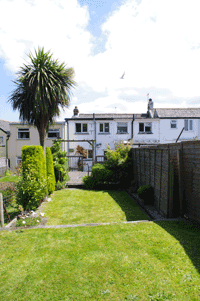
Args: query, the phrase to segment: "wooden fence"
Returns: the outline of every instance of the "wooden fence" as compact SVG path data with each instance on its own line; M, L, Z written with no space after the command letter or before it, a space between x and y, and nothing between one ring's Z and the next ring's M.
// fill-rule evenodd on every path
M200 141L188 141L179 143L156 145L158 146L145 146L141 148L136 148L132 149L134 172L135 179L138 185L138 186L145 185L151 185L154 189L154 205L163 216L168 217L186 216L194 219L200 221Z

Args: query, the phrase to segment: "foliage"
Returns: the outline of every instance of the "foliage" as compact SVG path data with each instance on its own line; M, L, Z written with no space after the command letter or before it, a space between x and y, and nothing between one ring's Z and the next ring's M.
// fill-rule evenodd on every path
M70 89L76 86L74 79L74 72L73 68L67 68L64 63L59 64L58 60L53 59L50 51L45 53L44 48L39 47L37 52L35 49L35 58L31 53L27 56L30 60L30 64L25 64L20 69L18 73L18 77L16 81L13 81L17 88L12 93L8 101L12 103L13 110L19 110L20 116L19 115L20 120L25 121L37 127L40 139L40 144L44 149L44 143L45 131L48 132L50 124L53 124L55 116L59 116L60 112L59 107L65 108L68 107L70 99Z
M32 217L28 217L24 219L20 219L16 221L16 227L25 227L38 226L41 222L41 218L39 217L34 218Z
M0 190L0 193L2 193L2 196L5 202L5 203L10 204L11 204L15 203L16 199L15 193L15 189L11 188L7 188L6 190Z
M106 156L107 160L104 163L104 167L113 172L113 181L117 182L119 181L122 186L130 184L132 175L132 163L131 152L131 148L129 145L125 146L124 144L120 144L118 145L117 145L115 150L111 150L109 146L107 146Z
M15 169L14 174L18 176L21 176L22 174L22 162L21 162L15 166Z
M94 189L96 187L98 183L96 181L93 176L86 176L88 175L85 176L82 178L84 186L86 189Z
M47 176L47 181L48 189L48 193L51 194L54 192L55 188L55 182L56 184L54 169L53 162L53 158L50 147L46 147L46 160Z
M61 150L61 140L59 139L54 141L53 140L53 145L51 148L51 153L52 151L54 170L55 174L56 182L60 181L61 182L65 182L69 180L68 172L69 168L67 161L68 161L66 152Z
M12 174L12 170L11 172L10 168L9 168L5 170L4 175L5 176L11 176Z
M85 158L87 158L87 150L82 147L83 146L78 145L76 148L76 153L77 153L84 157Z
M99 183L102 182L112 182L113 178L113 172L105 167L105 166L102 165L98 163L96 164L92 167L92 177L94 178L95 182Z
M17 200L18 204L22 206L25 209L32 210L36 209L47 194L48 190L47 189L47 185L46 164L43 150L41 146L24 146L22 149L22 176L16 186L17 196Z
M56 191L59 190L64 189L66 185L65 181L62 182L58 181L55 185L55 189Z
M143 185L142 187L141 185L137 191L138 194L140 198L141 198L145 201L149 201L147 200L151 201L149 202L153 201L154 194L153 187L150 186L152 185Z

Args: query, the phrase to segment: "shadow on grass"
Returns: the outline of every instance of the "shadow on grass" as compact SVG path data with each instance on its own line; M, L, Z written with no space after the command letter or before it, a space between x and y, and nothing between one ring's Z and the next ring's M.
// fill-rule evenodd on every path
M165 221L155 222L157 225L161 227L176 239L181 244L197 271L200 273L200 226L197 222L188 220L183 220L185 221L173 221L175 222L169 221L171 222Z
M126 216L126 220L128 221L145 220L149 220L148 216L139 208L137 204L135 204L131 197L124 191L115 191L109 190L104 192L110 193L109 194L120 207L125 214Z

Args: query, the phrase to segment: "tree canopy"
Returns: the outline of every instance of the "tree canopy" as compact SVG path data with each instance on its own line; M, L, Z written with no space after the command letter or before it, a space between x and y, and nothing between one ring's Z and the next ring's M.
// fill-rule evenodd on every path
M17 80L13 81L17 87L12 93L8 101L12 104L13 110L19 110L19 118L22 122L34 125L38 129L40 140L40 144L44 149L44 142L45 132L47 133L50 125L54 124L54 117L59 116L60 112L60 107L63 109L68 107L69 105L71 94L71 89L75 87L76 83L74 80L74 68L67 68L65 63L59 63L58 60L53 59L50 51L45 52L44 49L39 47L37 52L35 49L35 56L33 56L31 52L28 56L30 63L22 66L17 74L18 75Z

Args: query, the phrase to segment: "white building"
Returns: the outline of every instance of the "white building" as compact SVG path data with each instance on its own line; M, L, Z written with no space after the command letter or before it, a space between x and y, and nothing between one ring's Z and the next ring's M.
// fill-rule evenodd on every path
M75 107L73 116L70 118L65 118L67 129L67 140L75 140L72 142L67 142L66 151L72 156L76 155L76 146L80 145L87 150L87 158L85 162L91 165L92 161L92 156L103 156L107 148L107 144L111 149L114 149L117 143L126 142L132 140L133 147L138 147L139 143L151 144L174 143L179 136L178 142L195 138L200 139L200 108L193 108L181 109L177 108L173 109L169 108L164 109L154 108L152 99L149 99L147 109L147 113L135 114L134 113L128 114L120 113L122 114L110 114L106 113L100 114L79 114L79 109ZM94 140L94 154L92 151L92 146L87 142L75 142L77 140Z

